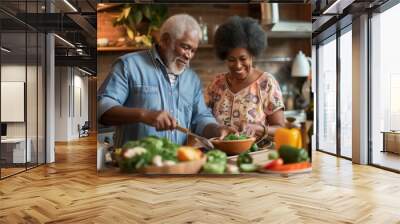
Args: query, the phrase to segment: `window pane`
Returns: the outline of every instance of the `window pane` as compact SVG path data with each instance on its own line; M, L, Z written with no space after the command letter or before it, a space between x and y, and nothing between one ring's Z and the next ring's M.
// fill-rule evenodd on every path
M398 21L400 21L400 3L392 8L380 14L375 15L372 19L372 76L371 80L372 90L372 109L371 113L372 117L372 140L373 146L372 163L387 167L394 169L400 170L400 156L394 153L400 153L400 102L399 98L400 92L400 64L398 59L398 55L400 51L400 45L397 43L400 38L400 33L393 27L398 27ZM389 132L385 134L381 132Z
M340 84L340 109L341 131L341 155L347 157L352 158L352 32L350 31L340 36L340 67L341 71Z
M318 130L318 149L332 153L336 153L336 41L334 40L326 44L319 47L318 52L318 94Z
M38 71L37 64L38 60L37 51L37 32L28 32L27 35L28 60L27 65L27 81L26 79L27 87L27 93L26 97L27 109L27 139L30 145L30 160L27 164L29 168L37 165L37 103L37 75Z
M30 141L26 142L25 98L27 66L26 65L26 32L1 32L1 47L8 50L1 50L1 104L0 108L1 112L1 122L5 130L2 134L1 147L1 178L26 170L25 163L31 161Z

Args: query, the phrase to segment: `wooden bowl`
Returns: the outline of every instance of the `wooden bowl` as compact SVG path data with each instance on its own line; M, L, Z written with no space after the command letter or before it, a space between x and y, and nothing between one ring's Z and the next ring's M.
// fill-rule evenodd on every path
M246 151L250 148L255 141L256 139L253 137L249 137L251 138L240 140L220 140L216 138L211 138L210 140L214 146L214 148L223 151L229 155L236 155Z
M203 157L199 160L190 161L186 162L180 162L174 165L166 166L148 166L141 168L143 169L138 170L139 173L148 174L197 174L201 169L207 158L204 154Z

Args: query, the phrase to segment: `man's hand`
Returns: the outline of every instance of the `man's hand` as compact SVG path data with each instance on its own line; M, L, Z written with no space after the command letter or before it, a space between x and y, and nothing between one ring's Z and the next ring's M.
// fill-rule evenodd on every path
M157 131L167 130L171 130L176 128L176 122L175 118L171 116L168 112L164 111L146 111L143 116L144 116L143 122L147 124L156 128Z

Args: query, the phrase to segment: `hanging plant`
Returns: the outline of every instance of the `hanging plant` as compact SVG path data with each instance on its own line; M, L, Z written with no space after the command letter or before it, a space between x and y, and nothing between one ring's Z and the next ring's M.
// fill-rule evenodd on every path
M120 15L113 22L113 26L122 26L126 29L126 33L129 39L133 41L137 44L142 44L149 48L154 40L153 36L159 29L167 17L168 11L167 7L163 5L150 5L128 4L123 5Z

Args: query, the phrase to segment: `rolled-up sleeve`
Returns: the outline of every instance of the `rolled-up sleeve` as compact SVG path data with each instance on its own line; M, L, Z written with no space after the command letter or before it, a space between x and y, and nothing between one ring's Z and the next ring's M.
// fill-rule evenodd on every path
M206 106L203 93L201 88L201 84L199 84L196 89L197 89L195 96L193 107L193 118L191 124L192 128L194 132L200 135L203 135L203 131L204 129L207 125L212 123L217 124L217 122L215 118L212 114L210 109Z
M98 119L107 111L113 107L118 106L124 105L125 102L128 97L129 93L129 84L128 75L126 72L125 65L122 59L118 59L114 64L108 76L101 86L98 91L97 98L97 104L98 102L97 111Z

